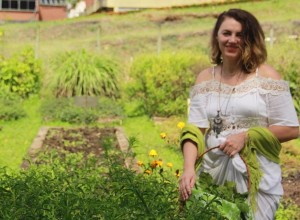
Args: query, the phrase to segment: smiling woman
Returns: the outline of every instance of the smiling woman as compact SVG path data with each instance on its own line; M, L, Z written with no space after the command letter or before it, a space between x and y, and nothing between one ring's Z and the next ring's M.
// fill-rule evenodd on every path
M281 182L281 171L279 163L280 143L297 138L299 130L299 124L287 82L282 80L279 73L270 66L265 64L267 55L262 28L256 18L249 12L239 9L231 9L220 14L213 29L211 41L211 59L214 66L203 70L197 77L196 84L191 90L188 122L192 124L191 129L184 133L181 140L184 157L184 170L180 182L181 197L186 201L190 196L196 180L196 176L204 172L210 174L216 184L223 185L227 182L235 182L237 192L242 194L247 193L249 202L255 219L274 219L275 213L279 205L279 201L283 193ZM205 154L199 172L194 171L197 163L197 155L201 154L204 142L209 153ZM244 158L249 167L251 187L247 180L248 169L244 163ZM195 137L206 140L195 141ZM200 130L204 135L199 135ZM209 150L217 146L215 150Z

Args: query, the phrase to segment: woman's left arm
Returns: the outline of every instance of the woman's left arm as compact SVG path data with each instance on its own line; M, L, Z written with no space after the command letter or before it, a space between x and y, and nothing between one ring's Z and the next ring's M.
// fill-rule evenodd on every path
M281 143L284 142L289 141L298 137L299 137L299 127L293 126L282 126L274 125L267 128L278 138L278 139Z

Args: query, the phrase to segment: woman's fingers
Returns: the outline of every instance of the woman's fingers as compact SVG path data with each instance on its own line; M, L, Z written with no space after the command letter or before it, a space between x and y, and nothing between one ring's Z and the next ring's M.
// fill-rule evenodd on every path
M242 132L238 134L235 134L231 135L225 139L227 140L223 142L220 146L220 150L221 150L226 154L231 157L232 157L243 149L245 142L245 134L246 133Z
M194 175L186 175L184 173L180 181L179 188L180 193L181 197L183 200L187 200L190 197L192 189L193 188L195 183L195 179Z

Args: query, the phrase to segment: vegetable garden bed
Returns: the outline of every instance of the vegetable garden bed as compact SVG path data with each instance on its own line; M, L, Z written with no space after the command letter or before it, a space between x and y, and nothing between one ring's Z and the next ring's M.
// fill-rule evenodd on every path
M21 166L23 168L28 168L30 161L32 162L36 161L37 157L40 152L50 152L54 150L61 156L64 156L68 153L82 153L84 157L86 157L91 154L101 158L105 152L106 145L109 145L109 147L113 147L117 150L120 150L124 152L128 152L128 142L122 128L118 127L116 128L112 127L110 128L88 127L69 128L57 127L42 127L39 131L34 141L28 151L28 159L24 160ZM128 167L130 166L130 162L132 158L127 158L129 159L124 161L125 165Z

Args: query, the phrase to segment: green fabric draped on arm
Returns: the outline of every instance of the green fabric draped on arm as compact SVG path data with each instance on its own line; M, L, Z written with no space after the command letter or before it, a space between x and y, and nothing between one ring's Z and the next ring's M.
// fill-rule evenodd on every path
M245 147L249 147L254 150L255 150L261 154L269 160L273 162L278 163L280 162L279 155L282 147L280 142L279 141L273 134L269 129L261 127L253 127L248 130L247 136L247 140L245 146Z
M262 127L253 127L248 130L245 145L240 154L244 159L247 164L248 168L249 168L250 176L249 175L251 185L249 195L251 206L253 210L256 210L256 195L258 191L260 181L263 174L258 161L256 153L259 153L271 161L278 163L280 162L279 158L279 154L281 149L281 145L278 139L274 136L272 132L266 128Z
M194 125L190 124L186 124L182 129L180 137L180 144L181 150L183 150L183 146L186 141L192 141L196 146L198 150L198 155L199 155L204 152L205 148L204 143L204 136L198 127Z

